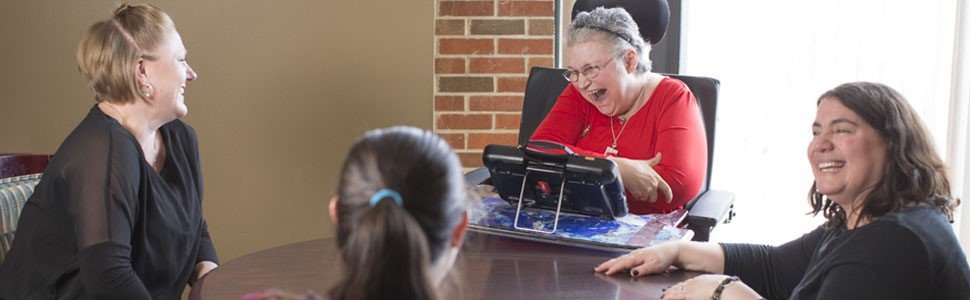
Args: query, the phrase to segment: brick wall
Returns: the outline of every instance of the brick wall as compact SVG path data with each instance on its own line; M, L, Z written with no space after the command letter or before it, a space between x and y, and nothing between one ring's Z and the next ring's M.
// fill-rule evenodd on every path
M555 4L553 0L507 1L460 1L436 0L435 35L435 51L434 130L448 141L458 153L465 168L481 166L481 152L485 145L492 144L516 145L523 94L529 70L533 66L545 66L550 67L554 65Z

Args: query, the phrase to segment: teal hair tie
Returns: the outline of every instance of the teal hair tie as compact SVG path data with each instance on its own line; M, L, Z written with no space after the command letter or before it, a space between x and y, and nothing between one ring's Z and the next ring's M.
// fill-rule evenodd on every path
M397 205L402 206L403 204L403 200L400 194L395 191L390 189L384 188L376 192L370 199L370 206L374 207L382 200L389 197L393 199Z

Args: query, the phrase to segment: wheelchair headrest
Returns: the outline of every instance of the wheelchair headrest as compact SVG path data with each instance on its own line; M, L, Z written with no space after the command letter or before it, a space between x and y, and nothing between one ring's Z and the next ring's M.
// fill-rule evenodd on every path
M577 0L573 7L571 15L574 20L579 12L590 11L598 7L603 7L608 8L619 7L625 9L632 17L639 27L641 35L647 43L654 45L660 42L664 36L670 19L670 13L667 0Z

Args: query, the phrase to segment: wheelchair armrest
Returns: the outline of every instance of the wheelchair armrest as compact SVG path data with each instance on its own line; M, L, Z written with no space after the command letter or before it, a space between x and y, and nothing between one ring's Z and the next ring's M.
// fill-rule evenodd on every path
M480 167L468 172L464 174L464 178L467 185L467 187L471 188L483 184L490 184L491 180L490 173L488 169L484 167Z
M693 207L688 212L686 222L692 227L705 227L709 228L715 226L727 217L731 208L732 208L735 197L734 193L726 191L709 190L697 199Z

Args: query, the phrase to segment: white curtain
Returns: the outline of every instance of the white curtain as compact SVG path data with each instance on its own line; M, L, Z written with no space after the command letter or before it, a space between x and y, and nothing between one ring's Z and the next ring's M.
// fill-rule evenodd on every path
M957 5L956 25L953 76L952 81L953 85L950 106L948 149L947 156L952 175L954 193L961 197L964 204L958 208L954 226L961 241L962 247L965 253L970 253L970 199L970 163L968 163L967 151L970 138L970 86L970 43L970 9L965 0L960 0Z
M821 219L808 216L807 192L813 180L806 156L817 96L839 84L854 81L871 81L884 83L900 91L920 114L931 132L941 157L950 160L967 152L963 149L952 149L954 122L967 119L967 114L955 115L951 111L954 87L967 84L954 85L956 17L957 0L929 1L881 1L845 0L791 1L749 0L727 1L684 0L682 74L715 77L722 82L712 188L735 191L737 216L734 223L719 228L712 238L723 241L738 241L778 244L795 238L821 224Z

